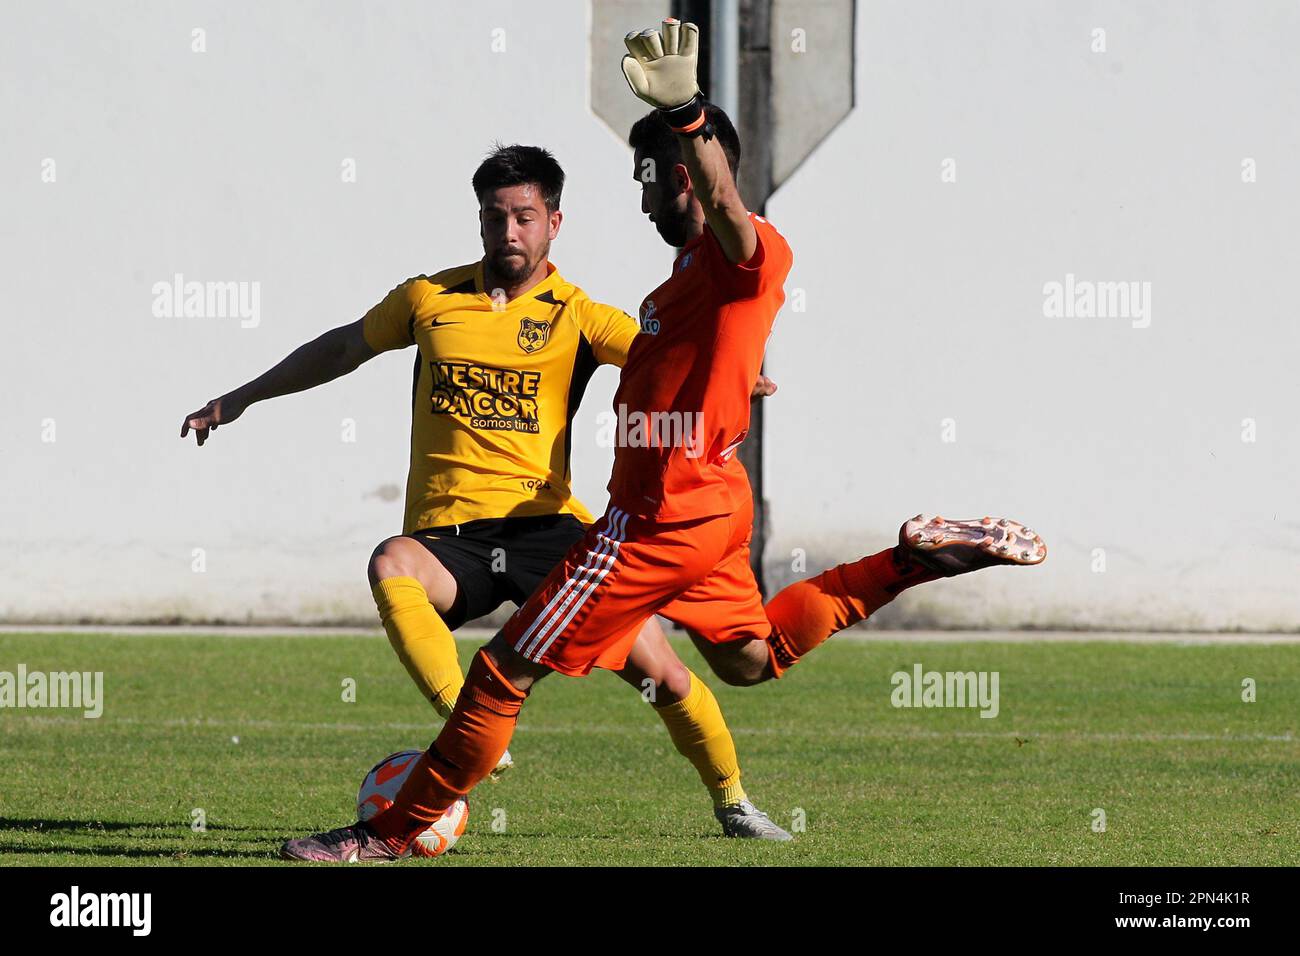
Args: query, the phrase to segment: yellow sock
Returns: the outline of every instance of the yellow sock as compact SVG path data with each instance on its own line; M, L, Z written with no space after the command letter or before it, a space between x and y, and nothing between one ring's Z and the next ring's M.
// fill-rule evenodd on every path
M677 750L695 766L716 807L731 805L745 799L745 793L740 783L740 771L734 742L713 693L692 671L690 692L684 700L656 709L665 724Z
M457 654L456 644L451 632L432 605L424 588L417 580L409 577L395 577L379 581L372 591L386 633L395 651L415 683L444 719L450 716L464 681Z

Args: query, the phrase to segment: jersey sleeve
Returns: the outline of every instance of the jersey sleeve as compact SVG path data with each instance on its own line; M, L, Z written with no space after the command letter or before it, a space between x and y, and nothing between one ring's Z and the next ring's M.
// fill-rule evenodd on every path
M381 352L408 347L414 343L414 325L417 307L424 293L416 279L405 281L391 291L363 317L363 334L368 345L376 352Z
M634 338L640 332L639 323L629 315L616 307L593 301L584 294L579 294L571 303L576 321L582 334L588 341L598 362L621 367L625 364Z
M783 236L763 217L751 213L750 218L755 228L757 243L754 254L744 263L732 263L726 256L715 236L710 232L706 246L712 260L710 272L719 278L730 295L737 299L757 298L774 285L782 285L792 265L792 253Z

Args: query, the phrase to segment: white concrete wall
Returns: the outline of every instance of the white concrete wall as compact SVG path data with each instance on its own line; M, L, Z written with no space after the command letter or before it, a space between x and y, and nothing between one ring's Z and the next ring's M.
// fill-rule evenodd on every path
M938 624L1294 627L1299 617L1293 477L1300 468L1293 375L1297 120L1299 27L1294 4L860 4L856 111L769 203L770 216L791 240L806 311L782 314L769 350L769 371L783 386L768 410L773 573L788 578L791 551L806 550L809 569L887 545L901 520L924 508L962 516L1004 511L1032 521L1053 547L1045 567L941 583L903 597L881 621ZM255 408L200 450L176 437L182 415L267 367L320 330L354 319L402 278L478 256L470 173L494 139L552 146L570 174L555 262L595 296L630 308L663 277L670 254L641 217L627 149L587 110L587 11L584 3L10 4L0 36L0 260L3 264L0 443L0 618L368 619L373 612L363 573L372 545L399 528L407 446L410 353L383 356L342 382ZM1044 318L1042 285L1066 277L1151 282L1152 320ZM261 283L261 320L156 318L151 287L173 277ZM579 494L602 509L610 452L595 446L595 416L611 398L615 376L602 371L577 422L574 462ZM1242 158L1257 160L1258 182L1241 182ZM1093 27L1106 29L1107 52L1091 53ZM206 29L206 53L192 52L192 29ZM1257 421L1257 441L1242 442L1242 419ZM946 157L956 160L956 183L939 180ZM955 419L956 442L941 441L942 419ZM1093 573L1093 548L1105 548L1106 572ZM355 419L356 442L341 441L344 419ZM356 183L341 181L347 158L356 160Z
M1295 285L1300 197L1294 162L1300 147L1300 7L1292 3L898 3L859 4L856 110L769 204L770 216L791 237L797 258L789 286L806 291L807 312L783 314L769 347L769 370L786 388L769 407L768 483L774 522L773 569L802 546L812 567L883 546L906 518L923 509L961 517L1003 512L1028 519L1050 544L1048 563L1032 572L999 571L916 590L881 615L894 623L1090 626L1295 628L1300 622L1300 436ZM1120 318L1045 318L1043 286L1068 274L1087 280L1136 280L1151 283L1150 327ZM1105 29L1106 53L1092 53L1094 28ZM1242 162L1256 161L1257 182L1242 183ZM1105 573L1093 573L1093 549L1105 549ZM941 182L942 162L956 163L956 182ZM942 420L954 419L956 442L943 442ZM1242 441L1247 418L1256 421L1256 441Z

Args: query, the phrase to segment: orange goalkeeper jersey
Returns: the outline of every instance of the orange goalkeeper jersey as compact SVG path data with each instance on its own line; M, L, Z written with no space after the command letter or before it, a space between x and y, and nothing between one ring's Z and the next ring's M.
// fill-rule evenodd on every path
M483 287L482 262L410 279L398 286L363 317L365 341L377 352L417 345L404 532L483 519L571 513L587 524L594 520L570 490L571 422L590 376L600 364L623 365L639 325L620 309L593 302L582 290L562 278L550 262L546 279L514 300L495 302Z
M631 514L667 523L737 512L747 506L751 493L746 472L734 454L749 432L751 388L761 368L766 342L784 298L784 283L794 261L787 241L764 217L750 213L758 242L752 258L744 264L730 263L710 227L682 248L669 278L644 299L640 311L645 334L638 337L623 370L614 403L618 418L639 424L629 430L629 440L617 443L610 485L611 503Z

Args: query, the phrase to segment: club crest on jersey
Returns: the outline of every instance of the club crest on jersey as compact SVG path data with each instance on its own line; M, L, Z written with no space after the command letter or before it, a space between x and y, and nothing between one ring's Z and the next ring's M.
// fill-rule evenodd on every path
M524 352L530 354L539 350L547 343L551 326L546 322L523 318L521 322L517 340L520 347Z
M657 335L660 329L660 321L655 317L656 307L652 299L646 299L641 307L639 315L640 321L640 328L643 333Z

